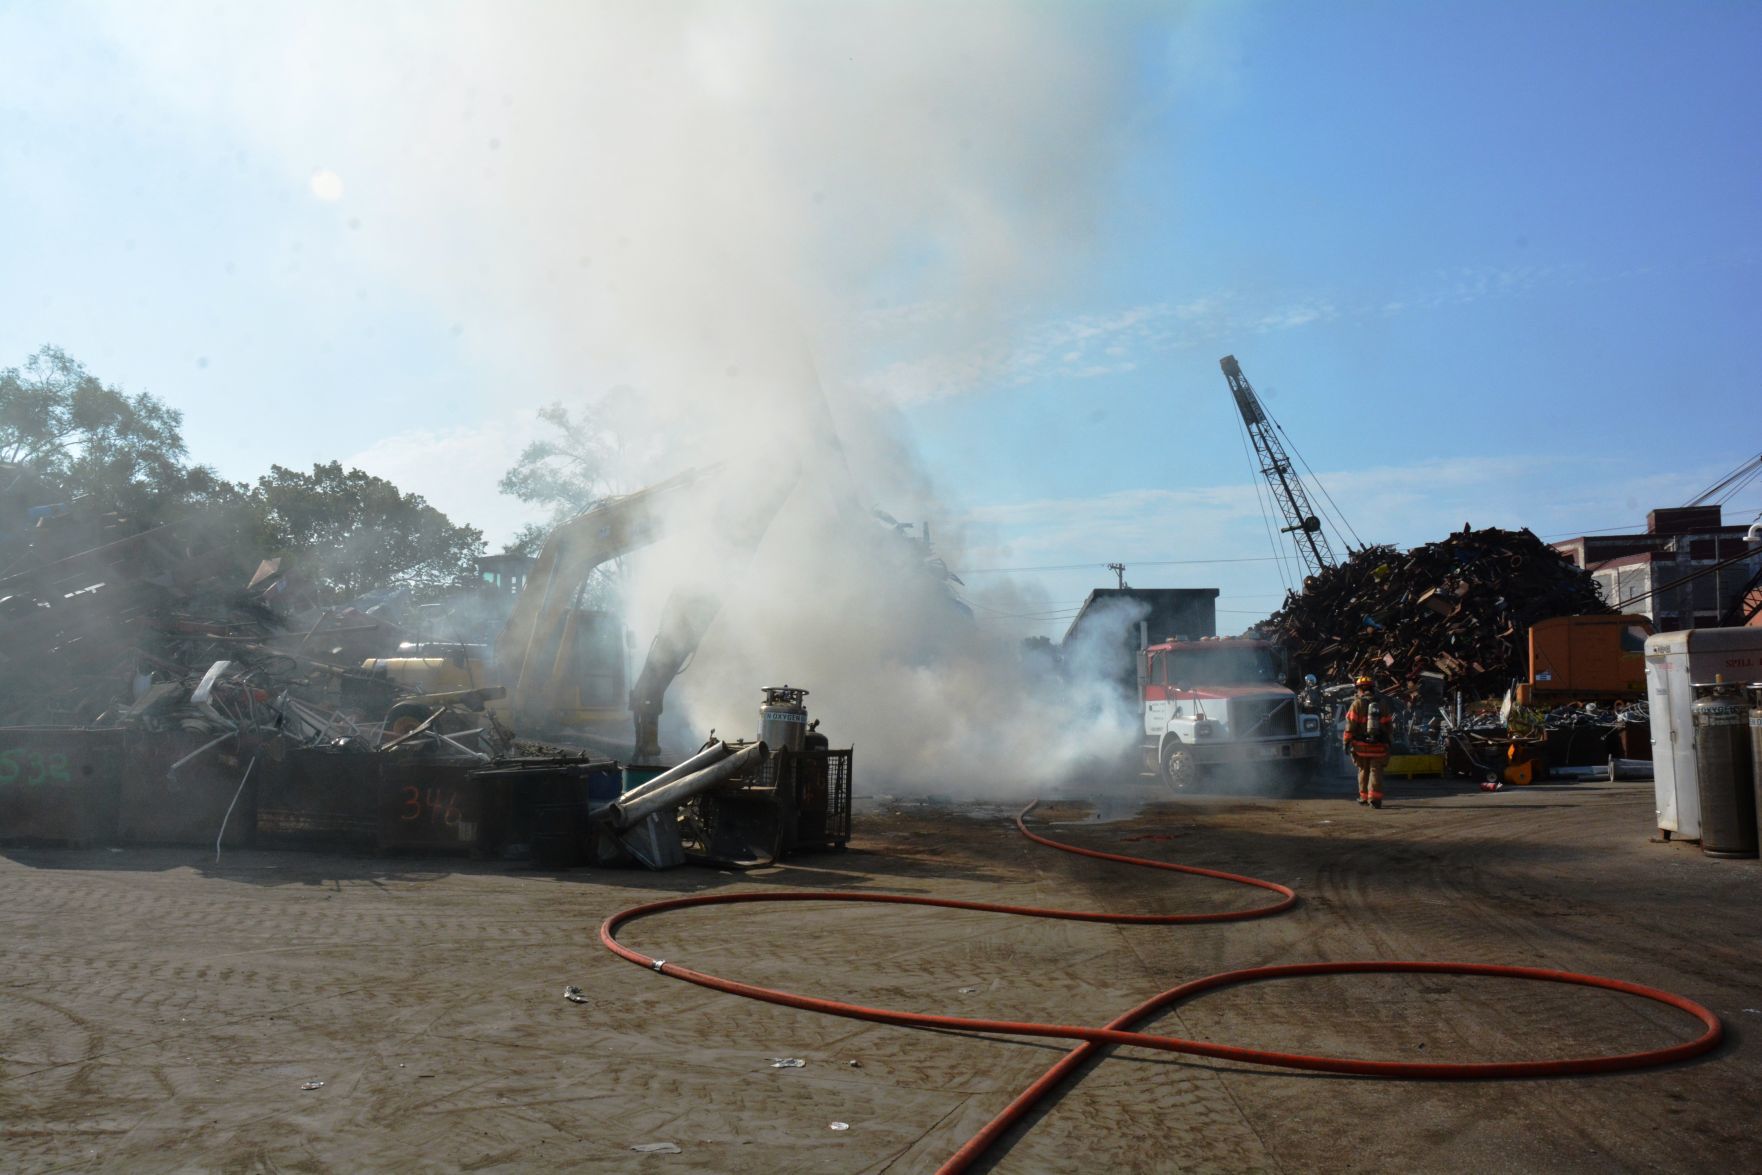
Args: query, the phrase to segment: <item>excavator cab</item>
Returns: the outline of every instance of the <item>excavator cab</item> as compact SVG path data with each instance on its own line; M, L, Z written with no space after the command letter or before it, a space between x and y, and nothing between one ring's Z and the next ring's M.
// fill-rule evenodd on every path
M554 637L537 650L537 665L549 666L548 683L534 695L543 701L537 708L548 715L546 726L569 728L622 724L626 719L625 704L628 687L628 637L620 615L597 609L571 608Z

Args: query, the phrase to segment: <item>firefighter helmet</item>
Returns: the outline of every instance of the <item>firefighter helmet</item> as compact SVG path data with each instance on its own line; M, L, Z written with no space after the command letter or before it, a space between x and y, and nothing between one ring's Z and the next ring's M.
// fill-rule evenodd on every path
M1373 684L1372 679L1368 676L1360 676L1355 679L1355 688L1362 690L1367 690L1371 688Z

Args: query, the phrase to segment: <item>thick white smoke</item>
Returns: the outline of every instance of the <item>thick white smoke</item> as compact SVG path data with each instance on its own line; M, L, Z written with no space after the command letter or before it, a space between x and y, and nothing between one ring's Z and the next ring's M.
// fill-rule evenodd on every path
M554 3L121 6L103 13L125 58L189 117L219 117L302 185L317 171L349 224L348 248L403 291L455 322L492 398L502 377L579 407L617 383L641 394L626 447L650 459L621 477L638 485L713 459L734 459L709 501L684 511L699 522L750 492L740 470L800 465L801 481L744 575L711 570L726 598L711 638L669 699L669 711L732 735L754 727L760 685L800 684L835 744L855 742L868 785L964 792L1030 789L1090 754L1128 745L1131 714L1047 696L1021 675L1012 645L983 640L866 511L879 505L901 519L934 521L941 554L958 566L960 537L894 410L857 392L874 368L1003 321L1079 266L1127 126L1134 52L1125 22L1085 4ZM631 619L644 642L668 589L701 573L702 543L681 536L632 560Z

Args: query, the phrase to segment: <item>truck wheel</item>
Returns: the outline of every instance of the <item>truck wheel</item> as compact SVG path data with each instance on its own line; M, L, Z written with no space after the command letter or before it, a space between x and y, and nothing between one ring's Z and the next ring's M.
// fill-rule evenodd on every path
M1160 760L1161 778L1173 791L1190 792L1196 790L1199 777L1199 767L1190 749L1177 739L1171 737L1162 747Z

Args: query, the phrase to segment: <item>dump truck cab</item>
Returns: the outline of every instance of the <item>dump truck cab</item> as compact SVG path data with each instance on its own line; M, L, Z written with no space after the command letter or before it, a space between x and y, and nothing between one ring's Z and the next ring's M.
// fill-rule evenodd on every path
M1193 789L1207 772L1229 765L1267 769L1289 777L1314 768L1322 740L1322 721L1318 714L1304 712L1295 693L1284 686L1288 668L1283 650L1271 642L1252 638L1173 639L1142 649L1139 655L1139 686L1143 726L1142 752L1146 769L1158 772L1172 788Z

